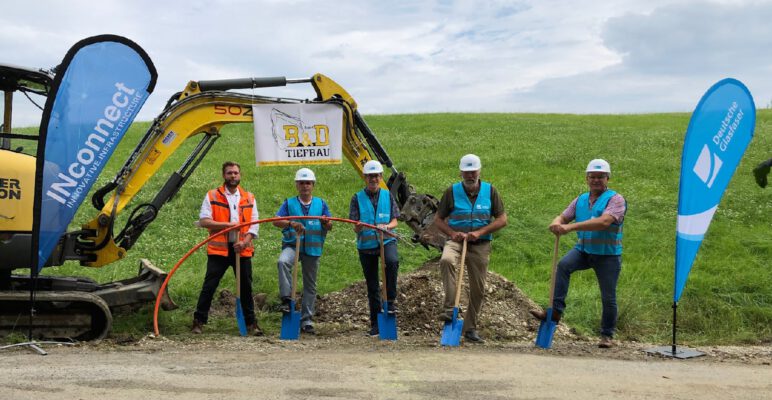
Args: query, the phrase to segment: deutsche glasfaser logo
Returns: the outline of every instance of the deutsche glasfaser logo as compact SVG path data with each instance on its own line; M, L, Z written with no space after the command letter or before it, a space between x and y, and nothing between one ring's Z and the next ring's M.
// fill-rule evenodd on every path
M693 170L698 177L705 183L706 183L708 188L711 188L718 173L723 163L721 159L714 153L711 158L711 153L706 143L703 147L695 165L694 165Z

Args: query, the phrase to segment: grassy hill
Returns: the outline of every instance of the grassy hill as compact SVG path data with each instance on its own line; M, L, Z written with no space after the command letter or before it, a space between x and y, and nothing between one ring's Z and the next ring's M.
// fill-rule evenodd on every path
M583 170L591 158L604 158L611 163L613 174L609 186L624 195L629 205L625 226L623 268L619 283L619 338L669 343L671 327L675 225L681 149L690 114L606 115L510 114L419 114L371 116L365 118L401 171L405 171L416 189L439 197L445 188L459 179L458 160L464 153L477 153L483 160L482 178L493 183L503 195L510 223L495 239L490 268L510 279L541 305L548 301L549 275L553 238L546 226L578 194L586 189ZM758 116L755 136L722 201L697 258L679 306L679 341L695 344L753 343L772 340L772 239L772 189L759 189L751 175L752 166L772 156L771 111L762 109ZM254 167L252 125L226 126L220 140L174 200L165 206L125 260L95 271L73 264L44 271L49 274L91 276L102 283L135 275L139 257L147 258L168 271L182 254L207 235L194 226L205 191L221 183L220 166L225 159L242 163L243 185L256 194L261 217L273 216L283 200L295 193L292 181L296 167ZM338 290L362 278L351 227L338 224L330 235L320 271L319 289L322 293ZM161 314L165 334L186 332L205 270L205 251L201 251L184 264L171 283L171 293L181 310ZM573 277L564 320L585 334L596 333L601 307L595 275L589 270ZM347 216L350 197L364 185L346 162L338 166L316 166L318 184L315 194L327 200L335 216ZM255 250L255 291L269 293L269 301L277 301L276 262L279 251L279 230L264 224ZM195 144L195 138L178 150L134 200L132 204L150 201L168 175L182 163ZM118 170L149 124L137 122L130 130L95 187L102 185ZM411 271L439 253L400 244L401 272ZM133 315L116 318L116 331L149 332L151 318L147 309ZM86 200L74 221L80 225L97 214ZM561 241L562 255L573 245L573 235ZM261 321L277 323L279 315L261 315ZM220 287L233 287L233 276L227 275ZM232 330L233 320L211 324ZM116 231L122 227L128 212L123 213L116 224Z

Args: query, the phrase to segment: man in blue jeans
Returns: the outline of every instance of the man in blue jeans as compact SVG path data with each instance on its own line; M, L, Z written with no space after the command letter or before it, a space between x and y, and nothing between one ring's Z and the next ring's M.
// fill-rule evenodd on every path
M304 219L295 221L274 221L273 225L282 229L282 251L277 263L278 272L279 292L282 302L280 309L283 313L289 313L292 293L292 270L294 265L296 246L296 236L300 235L300 250L299 260L302 266L303 292L301 306L301 331L305 334L315 335L315 330L313 326L313 317L315 309L317 275L325 239L328 232L332 229L332 222L326 219ZM312 195L316 180L314 172L307 168L301 168L295 174L295 184L298 196L286 199L276 214L277 217L300 216L310 216L331 217L328 205L323 199Z
M599 348L612 348L617 318L616 287L621 268L623 226L627 205L623 197L607 187L611 172L609 163L601 159L593 159L588 165L586 171L586 180L590 190L574 199L566 209L552 221L548 229L557 236L576 231L578 238L577 245L559 261L557 268L553 309L553 320L557 322L563 313L571 274L577 271L593 268L599 283L603 308L602 312ZM543 310L530 310L532 315L542 321L547 317Z

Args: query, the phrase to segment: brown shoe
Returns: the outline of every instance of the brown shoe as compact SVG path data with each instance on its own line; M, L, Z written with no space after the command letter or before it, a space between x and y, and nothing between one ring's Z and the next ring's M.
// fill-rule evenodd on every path
M252 335L255 336L262 336L265 334L264 333L257 323L258 322L250 323L247 327L248 332Z
M535 318L543 322L546 318L546 311L540 309L536 310L537 309L533 309L528 312ZM554 310L553 311L552 316L552 320L557 323L561 319L561 315L558 311Z
M610 348L615 346L615 344L612 338L608 336L602 335L600 341L598 345L599 348Z
M196 319L194 319L191 328L191 333L196 334L202 334L203 328L204 323Z

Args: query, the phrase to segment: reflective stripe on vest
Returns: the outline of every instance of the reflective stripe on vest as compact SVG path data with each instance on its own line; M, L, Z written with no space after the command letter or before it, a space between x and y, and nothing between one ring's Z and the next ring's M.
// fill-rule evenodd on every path
M207 193L212 210L212 219L217 222L230 222L231 212L225 193L226 188L224 186L211 190ZM254 197L251 193L244 191L239 185L238 187L240 198L237 210L239 214L238 222L241 223L251 221L254 202ZM218 235L207 244L207 254L212 255L228 256L228 234ZM252 257L254 248L250 246L241 251L240 257ZM239 240L243 240L251 226L244 226L239 231ZM210 230L210 236L218 231Z
M388 224L391 220L391 200L390 193L384 189L380 189L377 207L375 211L371 201L364 189L357 193L358 206L359 206L360 221L371 225ZM365 228L357 234L357 249L373 249L379 247L379 242L380 232L372 229ZM384 234L384 245L395 241L397 239Z
M303 235L301 235L301 251L310 256L321 256L326 234L322 228L320 220L307 219L297 221L304 225L305 230ZM303 209L301 204L297 197L287 199L289 216L304 216ZM309 207L308 216L322 216L323 204L321 199L314 197ZM295 245L296 231L289 226L282 230L282 243Z
M461 182L455 183L452 188L454 201L454 207L448 217L448 224L453 230L463 232L471 232L490 224L491 218L491 186L489 183L480 181L480 190L473 206L465 191ZM479 238L485 240L492 240L492 234L485 234Z
M576 245L576 249L590 254L601 255L622 255L623 224L612 223L607 229L599 231L577 231L578 241ZM612 190L606 190L595 202L591 209L589 205L589 192L583 194L579 196L576 204L576 222L582 222L594 218L600 217L606 208L610 199L617 193Z

